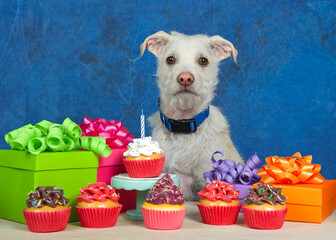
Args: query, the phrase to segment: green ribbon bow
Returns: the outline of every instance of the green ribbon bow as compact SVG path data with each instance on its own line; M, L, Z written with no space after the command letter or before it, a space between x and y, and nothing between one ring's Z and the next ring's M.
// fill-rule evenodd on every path
M5 141L10 145L11 149L24 150L36 155L44 151L69 151L80 148L93 151L94 152L105 157L109 156L112 152L105 139L101 137L79 137L83 134L81 128L69 118L66 118L62 124L55 124L49 121L43 120L35 125L29 124L12 131L5 135Z

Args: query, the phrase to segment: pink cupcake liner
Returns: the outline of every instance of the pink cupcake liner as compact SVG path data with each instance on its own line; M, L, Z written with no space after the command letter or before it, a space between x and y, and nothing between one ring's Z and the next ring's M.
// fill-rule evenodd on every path
M236 223L241 206L242 205L232 206L208 206L198 203L197 203L203 222L207 224L216 225L231 225Z
M137 160L126 160L124 157L123 161L127 172L130 177L135 178L144 178L155 177L159 176L162 172L163 167L165 158L165 156L163 156L163 157L155 159Z
M81 224L83 227L92 228L104 228L113 227L116 223L117 219L122 208L122 205L120 205L116 207L96 208L85 208L77 207L76 205L76 210L78 214Z
M278 229L282 227L287 213L287 208L283 210L266 211L251 209L244 207L242 207L245 220L248 226L252 228L263 229Z
M162 210L148 209L143 207L141 208L145 226L150 229L163 230L173 230L181 228L184 218L186 212L186 208L179 210Z
M27 224L28 229L33 232L51 232L60 231L65 229L67 225L71 211L71 207L67 208L69 209L51 211L41 212L30 212L23 210L23 214Z

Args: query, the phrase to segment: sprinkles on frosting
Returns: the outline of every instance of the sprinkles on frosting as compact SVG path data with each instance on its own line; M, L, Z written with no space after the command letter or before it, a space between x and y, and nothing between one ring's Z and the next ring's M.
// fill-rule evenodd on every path
M26 199L26 203L28 208L30 207L41 208L45 206L48 206L54 208L58 205L64 206L70 201L64 196L63 189L61 188L56 188L53 186L47 186L43 187L36 187L36 191L32 191L28 194L30 198Z
M128 145L128 150L123 154L125 158L126 157L128 156L137 157L141 155L150 156L154 153L161 154L162 152L157 141L152 140L152 138L150 137L146 137L143 139L141 138L135 139L130 143Z
M90 203L95 202L93 201L106 202L108 198L109 199L114 202L117 203L120 197L116 192L115 188L112 187L103 182L96 182L98 183L89 184L89 186L87 187L81 188L80 192L82 192L80 196L76 197L76 199L80 202L84 201Z
M281 204L281 205L285 204L286 197L281 194L282 188L277 188L271 185L258 183L256 188L251 188L249 191L249 195L244 198L245 203L248 205L254 204L259 205L267 204L274 205Z
M181 193L180 189L176 186L174 182L171 178L167 172L162 178L158 180L148 193L146 200L147 203L156 204L156 205L163 204L181 205L184 204L185 200L185 196Z
M226 182L214 180L211 184L207 184L204 188L204 189L197 193L201 199L209 199L209 200L214 202L220 200L221 200L231 204L232 200L237 200L239 196L240 192L240 191L235 190L234 186Z

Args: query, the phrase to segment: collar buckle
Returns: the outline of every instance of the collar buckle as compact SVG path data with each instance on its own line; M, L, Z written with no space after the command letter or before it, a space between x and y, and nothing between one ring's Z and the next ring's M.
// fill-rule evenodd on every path
M165 127L171 132L180 133L189 133L196 132L198 126L200 126L203 122L209 115L209 106L202 112L190 119L185 119L177 120L166 117L163 113L160 108L160 97L158 100L160 118Z
M168 127L169 131L171 127L171 130L173 132L180 132L178 133L185 132L196 132L197 128L196 119L192 118L194 119L181 119L183 120L168 119L167 123Z

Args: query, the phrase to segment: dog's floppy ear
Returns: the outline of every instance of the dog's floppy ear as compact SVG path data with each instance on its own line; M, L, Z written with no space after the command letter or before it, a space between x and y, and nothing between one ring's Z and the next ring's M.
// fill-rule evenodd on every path
M232 54L235 63L237 63L236 57L237 59L238 52L230 41L226 40L223 38L217 35L209 38L210 40L210 45L213 52L216 57L220 60L222 60L228 57Z
M144 42L142 43L140 47L141 53L140 57L142 57L146 48L157 57L161 52L163 48L169 41L171 37L172 36L163 31L160 31L146 38Z

